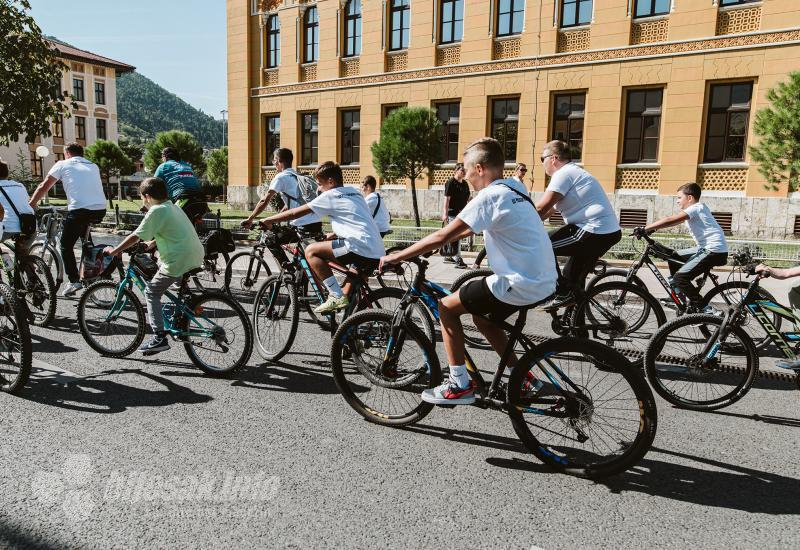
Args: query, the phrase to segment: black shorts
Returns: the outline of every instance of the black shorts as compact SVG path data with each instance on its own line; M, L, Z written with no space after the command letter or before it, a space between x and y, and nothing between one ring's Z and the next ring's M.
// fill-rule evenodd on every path
M469 313L483 316L494 321L503 321L514 313L528 306L517 306L503 302L494 296L491 292L485 278L471 280L459 290L459 297L461 302Z
M298 234L301 238L307 238L314 237L322 233L323 227L321 222L316 222L305 225L296 227Z
M344 239L336 239L332 241L332 247L335 257L334 262L338 263L344 266L354 266L358 269L364 271L373 271L378 269L380 261L380 259L367 258L353 252L349 252L336 256L337 249L341 250L344 245Z

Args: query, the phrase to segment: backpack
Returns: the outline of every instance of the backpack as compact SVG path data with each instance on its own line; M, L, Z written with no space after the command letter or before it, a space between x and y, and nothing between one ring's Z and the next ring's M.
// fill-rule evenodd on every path
M310 203L312 201L318 196L318 183L313 177L301 174L293 174L297 180L298 186L298 196L296 197L284 192L288 197L297 202L299 206ZM287 207L289 206L287 201Z
M231 231L223 228L211 230L203 241L206 257L221 253L230 253L235 251L236 246Z
M374 210L372 213L372 218L375 219L382 203L382 198L380 194L379 193L375 193L378 197L378 201ZM390 212L389 213L389 223L391 226L392 220L392 216Z

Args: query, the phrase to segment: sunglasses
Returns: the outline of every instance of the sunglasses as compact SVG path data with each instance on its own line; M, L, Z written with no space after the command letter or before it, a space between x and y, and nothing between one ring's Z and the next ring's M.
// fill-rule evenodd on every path
M547 155L543 156L540 157L542 163L543 162L547 159L555 155L552 154L551 155Z

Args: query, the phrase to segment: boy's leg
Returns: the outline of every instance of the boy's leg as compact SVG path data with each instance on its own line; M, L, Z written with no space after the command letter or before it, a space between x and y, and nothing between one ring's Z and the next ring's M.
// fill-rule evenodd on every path
M341 238L333 241L323 241L310 244L306 249L306 258L312 271L328 290L329 298L325 303L314 309L315 313L329 313L345 307L349 304L348 295L350 288L349 280L342 289L327 262L337 259L336 249L340 251L339 257L346 253Z
M149 324L155 336L151 341L144 344L139 350L146 352L155 353L169 349L169 344L165 336L161 299L166 290L173 284L180 281L180 277L172 277L160 271L146 284L145 294Z
M686 296L690 303L696 305L700 302L701 298L698 290L692 282L697 277L717 264L715 254L710 252L705 249L700 249L693 255L686 262L672 277L672 286L678 289Z
M677 250L673 251L671 258L667 260L670 276L674 276L684 265L689 260L698 252L697 247L693 248Z
M798 319L800 319L800 282L797 282L792 286L788 292L788 298L790 306L793 312ZM795 330L800 330L800 326L798 326L798 323L795 323Z

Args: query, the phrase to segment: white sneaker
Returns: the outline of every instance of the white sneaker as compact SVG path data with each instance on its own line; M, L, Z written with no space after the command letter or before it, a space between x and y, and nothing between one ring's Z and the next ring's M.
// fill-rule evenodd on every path
M60 295L63 297L67 297L73 295L83 288L82 283L78 282L76 283L65 283L62 288Z

